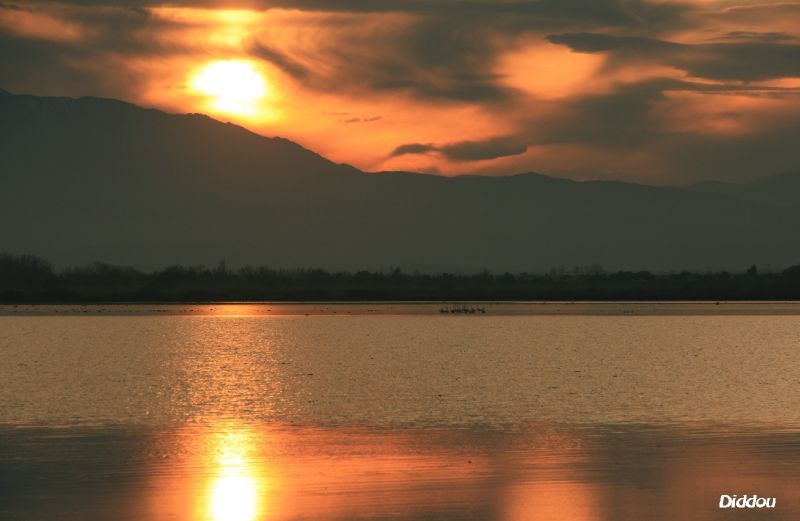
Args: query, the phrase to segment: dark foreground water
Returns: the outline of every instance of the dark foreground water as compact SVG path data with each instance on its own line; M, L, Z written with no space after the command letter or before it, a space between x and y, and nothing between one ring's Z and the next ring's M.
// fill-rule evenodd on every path
M710 306L601 305L542 312L487 306L486 316L441 316L429 307L278 306L1 308L0 323L0 520L217 520L551 520L582 521L718 519L800 520L800 319L792 305ZM776 498L777 507L769 510L718 509L721 494Z

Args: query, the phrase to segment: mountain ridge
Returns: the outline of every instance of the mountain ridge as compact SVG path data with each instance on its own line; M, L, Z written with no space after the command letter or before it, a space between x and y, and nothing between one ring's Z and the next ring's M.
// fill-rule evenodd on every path
M800 171L790 171L743 183L735 183L720 181L704 181L683 187L691 191L719 194L745 200L767 204L785 206L795 206L800 205Z
M320 267L328 269L377 269L401 265L484 267L491 270L544 271L556 266L602 264L611 269L671 269L742 268L755 263L789 266L800 260L800 245L792 232L800 209L677 187L661 187L618 181L574 181L531 172L506 177L478 176L443 177L409 172L365 173L349 165L337 164L287 139L264 137L240 126L197 115L176 115L115 100L96 98L42 98L26 94L0 97L0 250L36 253L63 265L98 260L147 267L215 262L223 258L233 265L255 264L279 267Z
M309 148L289 139L279 136L267 136L251 130L244 126L230 121L219 120L206 114L197 112L179 113L170 113L160 109L144 107L127 101L111 98L91 96L70 97L66 96L39 96L28 94L14 94L0 87L0 94L39 101L46 100L58 102L71 101L97 103L113 105L136 111L145 111L167 117L181 117L194 118L228 126L258 138L289 144L332 163L362 173L374 175L415 175L449 179L458 178L489 178L494 179L505 178L530 177L573 183L620 183L626 185L636 185L662 189L673 189L699 191L707 187L720 186L742 188L758 185L763 186L785 180L800 185L800 170L779 173L752 181L735 183L717 180L708 180L686 185L650 185L645 183L612 179L593 179L577 180L529 171L500 176L473 174L462 174L454 176L443 176L423 172L407 171L364 171L346 163L337 163L328 159Z

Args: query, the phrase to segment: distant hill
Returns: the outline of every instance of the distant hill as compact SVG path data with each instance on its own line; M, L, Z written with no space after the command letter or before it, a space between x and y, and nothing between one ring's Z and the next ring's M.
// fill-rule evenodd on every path
M800 208L775 200L747 198L720 190L661 188L621 182L575 182L532 173L508 177L444 177L400 172L369 174L330 161L285 139L263 137L240 127L195 114L172 115L109 99L42 97L0 94L0 250L39 254L61 265L98 260L150 268L173 264L214 264L223 258L232 266L248 264L354 270L410 266L446 266L454 268L523 271L542 271L561 265L601 264L609 269L743 269L752 264L793 265L800 261L800 240L796 232Z
M790 172L749 183L736 184L714 181L698 183L684 187L688 190L707 193L721 194L743 200L762 203L770 205L789 206L800 206L800 171Z

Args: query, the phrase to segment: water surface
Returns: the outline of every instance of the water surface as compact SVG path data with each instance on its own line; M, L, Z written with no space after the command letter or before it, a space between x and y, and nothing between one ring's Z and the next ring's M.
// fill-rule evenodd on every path
M770 305L722 304L582 304L570 311L528 313L487 305L486 316L441 316L436 305L395 305L90 306L0 307L0 518L12 520L225 520L286 519L486 520L797 519L800 513L800 418L800 319L792 303ZM741 512L718 510L719 494L753 494L779 498L776 510Z

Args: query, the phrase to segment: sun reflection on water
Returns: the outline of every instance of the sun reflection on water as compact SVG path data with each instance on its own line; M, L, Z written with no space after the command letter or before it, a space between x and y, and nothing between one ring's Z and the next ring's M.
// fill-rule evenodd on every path
M221 443L219 454L217 475L211 483L209 498L209 518L215 521L253 521L263 509L260 499L264 496L265 481L257 479L248 456L251 440L244 432L233 432L227 434Z
M250 521L256 519L258 500L256 482L250 475L234 473L221 476L214 482L210 508L211 518L216 521Z

